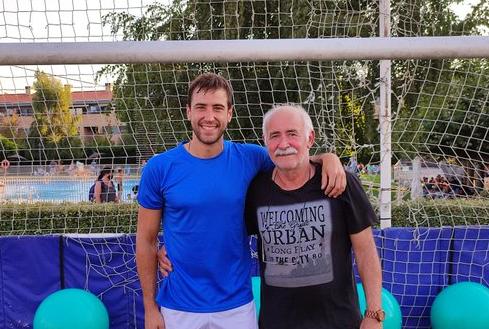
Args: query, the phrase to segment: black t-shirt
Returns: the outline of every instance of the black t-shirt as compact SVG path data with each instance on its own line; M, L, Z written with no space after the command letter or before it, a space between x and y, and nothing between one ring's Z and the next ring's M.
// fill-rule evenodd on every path
M347 172L347 187L344 193L336 199L326 197L321 189L321 167L317 165L315 175L299 189L291 191L284 191L272 181L272 171L259 174L250 185L246 202L245 215L249 234L258 234L258 249L262 282L261 305L259 320L260 329L329 329L336 328L340 329L358 328L361 320L352 266L350 234L359 233L376 222L376 216L358 178Z

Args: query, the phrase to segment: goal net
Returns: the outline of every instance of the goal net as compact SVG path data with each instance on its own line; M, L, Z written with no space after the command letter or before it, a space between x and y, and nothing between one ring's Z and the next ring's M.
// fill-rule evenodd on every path
M358 174L377 210L380 200L380 164L384 156L380 146L381 89L385 82L380 76L380 61L375 59L297 60L229 62L221 58L206 62L183 62L177 57L170 63L112 62L109 54L105 64L4 65L0 67L0 160L4 160L0 172L0 234L8 236L33 234L84 233L135 233L137 207L134 200L142 166L153 154L165 151L191 136L185 113L188 82L202 72L217 72L230 80L234 90L234 117L226 133L227 140L262 144L261 125L263 114L276 103L299 103L312 117L317 136L314 152L335 151L348 169ZM481 256L489 242L489 63L487 58L447 57L439 59L392 59L390 79L392 174L391 190L392 228L377 233L384 274L384 285L398 300L403 310L403 328L429 328L429 310L436 294L447 284L467 280L489 285L487 257ZM289 1L148 1L88 0L84 2L2 2L0 43L106 42L123 41L190 40L369 38L379 37L379 25L384 13L376 1L357 0ZM391 2L389 34L393 37L487 36L489 29L488 5L486 1L409 1ZM114 275L127 279L112 285L113 289L124 288L139 294L134 273L132 238L73 238L87 254L86 272L99 275L111 282ZM116 205L97 205L88 203L88 190L103 167L111 167L122 180L121 204ZM109 252L124 256L123 266L113 266L100 260ZM191 52L204 53L209 49L202 45ZM141 56L145 51L145 44L141 44Z

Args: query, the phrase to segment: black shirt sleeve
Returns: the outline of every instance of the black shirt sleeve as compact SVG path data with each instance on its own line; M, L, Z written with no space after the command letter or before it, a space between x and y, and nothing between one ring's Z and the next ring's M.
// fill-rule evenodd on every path
M348 230L349 234L359 233L369 226L371 226L377 222L377 217L359 179L354 175L347 172L347 187L341 198L346 204L346 213L348 220Z

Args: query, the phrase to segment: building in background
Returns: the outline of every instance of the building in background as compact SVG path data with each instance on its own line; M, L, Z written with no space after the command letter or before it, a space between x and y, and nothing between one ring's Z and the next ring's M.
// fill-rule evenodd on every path
M79 114L82 118L78 127L78 131L81 139L86 141L99 136L103 136L107 137L115 144L121 143L121 132L125 124L118 119L112 106L112 96L111 84L107 83L104 90L84 91L76 91L72 92L72 101L71 110L74 115ZM17 94L6 94L0 95L0 117L18 115L19 119L16 127L22 135L28 136L31 125L34 120L34 114L32 104L32 94L30 86L25 86L25 93Z

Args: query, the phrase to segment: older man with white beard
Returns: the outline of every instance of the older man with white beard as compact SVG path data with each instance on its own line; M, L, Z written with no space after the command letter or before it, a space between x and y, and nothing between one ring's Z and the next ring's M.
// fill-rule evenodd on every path
M260 174L255 178L248 189L245 212L249 233L258 234L261 279L261 305L259 324L261 329L282 329L381 328L384 315L381 305L381 268L373 238L371 226L376 220L376 216L358 179L353 175L347 173L347 190L337 199L326 197L321 190L321 166L310 162L309 151L314 142L315 135L310 117L301 106L290 105L275 106L263 118L263 136L270 157L275 165L274 169ZM353 273L351 252L353 248L366 295L367 307L363 320L359 311L356 289Z

